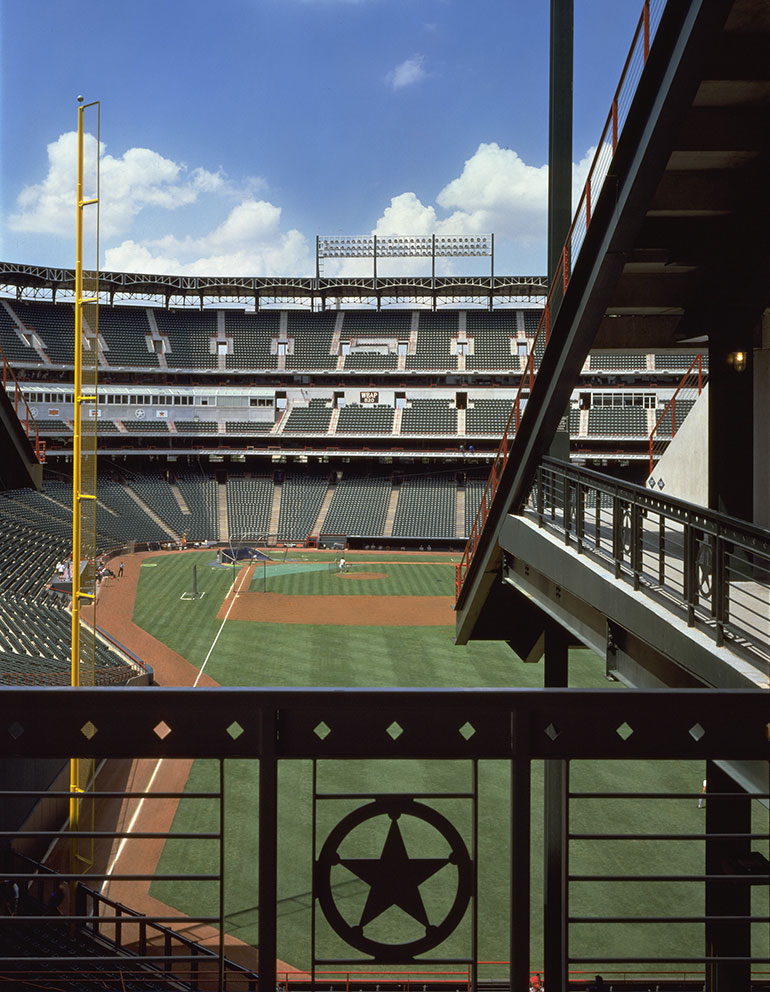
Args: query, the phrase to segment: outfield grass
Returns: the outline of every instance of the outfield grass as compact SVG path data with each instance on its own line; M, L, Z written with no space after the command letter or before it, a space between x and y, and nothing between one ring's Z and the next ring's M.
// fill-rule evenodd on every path
M454 628L318 627L227 621L206 664L206 672L223 685L421 687L540 687L543 667L522 664L505 644L476 642L460 648L452 644ZM211 553L188 553L156 559L153 568L143 568L133 620L199 667L204 662L223 623L215 617L232 582L232 569L207 568ZM279 957L300 968L309 966L311 866L311 762L286 761L279 770ZM479 959L497 961L507 958L510 766L504 761L479 762ZM227 931L251 944L257 941L257 761L226 762ZM469 765L456 762L322 762L318 762L320 791L460 791L470 787ZM574 874L697 874L703 871L703 842L571 842L570 871ZM571 828L574 832L699 833L705 819L695 800L649 802L572 800ZM570 908L572 915L663 915L703 913L700 885L598 884L571 883ZM703 943L699 926L572 925L570 953L650 956L700 953ZM704 773L702 763L572 762L570 787L575 791L698 791ZM542 764L533 762L532 943L534 968L542 961ZM447 595L453 587L453 565L435 562L428 565L382 565L392 579L388 591L422 595L442 594L417 590L441 587ZM207 883L153 883L152 894L187 913L217 912L218 893ZM159 871L211 871L218 862L215 842L167 842ZM270 579L289 595L338 593L341 586L370 586L376 580L356 582L317 570ZM570 685L613 689L603 676L603 662L587 650L570 652ZM336 896L346 918L356 921L369 888L342 867L333 876ZM173 825L177 831L217 829L215 805L193 800L181 803ZM367 929L367 935L390 942L415 938L414 923L393 907ZM442 914L452 877L449 871L420 887L429 913ZM205 791L218 787L218 762L198 760L193 767L186 791ZM348 954L317 913L317 953L330 957ZM351 804L342 801L321 803L318 810L320 839ZM468 954L467 922L433 956ZM440 807L468 838L468 804L454 800ZM191 562L198 562L198 588L207 595L193 603L179 598L190 586ZM418 832L409 837L410 851L429 858L437 854ZM767 944L766 927L755 927L756 954ZM757 808L757 830L767 829L767 812ZM377 856L383 839L368 838L370 856ZM767 915L767 890L754 896Z

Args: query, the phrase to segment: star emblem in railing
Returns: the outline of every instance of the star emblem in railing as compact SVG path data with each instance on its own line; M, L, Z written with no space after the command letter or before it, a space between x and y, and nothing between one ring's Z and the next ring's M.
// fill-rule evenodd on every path
M371 887L358 925L364 927L392 906L397 906L414 919L427 927L429 923L420 891L420 885L450 863L448 858L409 858L397 820L391 823L380 858L341 859L340 863Z

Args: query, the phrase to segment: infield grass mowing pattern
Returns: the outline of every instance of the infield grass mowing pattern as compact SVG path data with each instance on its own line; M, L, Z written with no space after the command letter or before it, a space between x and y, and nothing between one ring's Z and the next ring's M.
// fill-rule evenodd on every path
M225 685L404 686L540 686L542 674L540 665L523 665L504 644L476 642L464 647L452 646L453 628L381 628L285 626L228 621L206 669L213 678ZM156 560L160 567L143 570L134 621L199 666L222 623L215 617L233 578L229 571L198 568L198 585L208 595L195 603L178 601L182 590L189 587L190 554ZM311 763L281 762L279 773L279 956L300 968L309 965L311 835L310 831ZM502 960L508 949L509 766L504 762L484 761L479 763L479 953L482 960ZM227 931L251 944L257 941L256 814L257 762L226 762ZM574 874L697 874L703 871L703 842L584 842L571 842L570 871ZM468 785L468 770L450 762L403 762L383 763L321 761L320 784L325 791L455 791ZM572 883L570 893L572 915L697 915L704 910L698 884ZM701 832L706 817L693 801L573 801L571 829L575 832ZM616 956L694 955L703 949L701 926L605 925L572 925L571 953ZM571 784L573 791L698 791L704 774L702 763L572 762ZM542 960L542 828L538 806L542 792L542 765L533 763L532 941L534 967ZM216 912L217 892L207 883L156 883L151 894L188 913ZM167 842L158 871L212 871L218 859L215 843ZM606 687L602 661L586 650L570 652L570 682L577 687ZM175 831L216 829L216 809L202 809L199 801L182 802L174 822ZM355 922L367 887L343 870L338 879L341 910ZM377 920L378 938L390 941L414 938L414 924L393 908ZM186 791L206 791L217 787L218 764L199 760L193 768ZM466 931L460 929L448 944L432 952L434 956L466 953ZM319 921L319 952L328 956L344 953ZM440 908L446 893L437 883L425 889L428 909ZM755 954L767 944L766 927L754 926ZM767 890L753 894L756 911L767 915ZM756 831L767 830L767 812L755 804ZM409 852L417 856L435 856L417 847ZM601 964L583 969L593 974Z
M250 587L252 591L275 593L293 596L313 595L358 596L364 595L435 596L452 596L454 592L454 575L452 566L446 563L361 563L356 562L350 572L339 574L333 563L306 571L294 571L282 575L279 566L268 572L265 582L259 568L255 570ZM356 576L376 573L378 577L366 578Z

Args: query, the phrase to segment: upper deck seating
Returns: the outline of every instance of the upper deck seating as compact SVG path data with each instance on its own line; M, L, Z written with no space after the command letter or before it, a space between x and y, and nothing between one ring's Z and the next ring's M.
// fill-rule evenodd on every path
M466 370L484 370L508 372L518 372L520 368L520 360L515 345L512 353L511 341L516 338L516 315L515 311L486 312L468 311L466 321L467 336L473 341L473 353L466 356Z
M28 329L35 332L42 342L48 356L53 364L69 366L74 366L74 334L75 320L74 307L69 304L56 304L40 302L14 301L12 305L14 311Z
M327 433L329 429L332 413L330 401L326 399L312 399L307 406L296 405L292 406L286 423L284 427L284 433Z
M165 353L166 364L170 368L191 368L198 369L217 368L218 356L213 352L211 343L217 334L217 312L212 310L195 311L191 310L173 310L155 309L154 314L158 330L168 341L169 349Z
M364 405L360 404L349 404L340 410L336 429L338 433L383 434L392 434L395 410L387 404Z
M228 434L268 434L274 425L272 421L232 421L228 420L226 423L226 430Z
M272 341L278 337L280 322L279 312L249 313L225 311L225 331L232 339L232 352L226 356L226 368L233 369L268 370L277 368L277 349L271 345Z
M452 341L458 337L458 316L456 312L436 313L420 311L415 354L407 354L405 360L406 370L427 370L448 371L457 369L457 357L452 348Z
M608 372L617 371L625 372L646 371L647 367L647 354L636 352L634 353L592 353L589 357L589 371L604 371Z
M336 312L308 313L297 311L290 311L287 320L287 330L288 338L293 341L293 353L286 355L285 369L311 370L335 369L337 365L337 354L331 354L336 318Z
M8 361L12 364L20 362L42 364L42 360L34 347L29 343L25 343L19 335L17 327L4 306L0 305L0 345Z
M647 410L640 406L617 407L613 406L600 406L590 408L588 418L588 434L593 436L600 435L635 437L646 437L649 433L647 415Z
M158 368L157 354L148 349L147 342L151 332L146 309L142 307L114 307L104 306L99 308L99 332L104 348L104 357L110 367L145 368Z
M485 398L473 398L468 401L466 413L466 435L491 434L497 436L502 436L512 410L512 400Z
M174 426L177 432L189 434L214 434L218 432L219 425L217 421L199 420L178 420L174 419Z
M457 411L450 401L445 399L416 399L412 400L410 405L404 408L402 415L401 432L405 434L442 434L457 435Z

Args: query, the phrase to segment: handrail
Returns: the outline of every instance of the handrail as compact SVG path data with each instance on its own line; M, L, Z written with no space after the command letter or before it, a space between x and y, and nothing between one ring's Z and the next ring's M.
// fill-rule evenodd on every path
M3 389L8 394L8 377L13 381L14 403L14 411L20 423L24 427L26 435L32 445L38 462L43 465L45 458L45 443L40 439L38 426L25 399L19 383L7 358L4 351L0 345L0 353L2 357L3 371ZM20 396L24 411L24 420L19 414L19 400Z
M695 388L689 381L690 377L695 375L695 369L697 365L697 395L700 396L703 388L702 354L698 353L680 381L673 395L664 408L660 416L656 422L649 436L649 472L652 473L654 465L654 444L653 439L656 433L660 433L659 428L669 411L671 411L671 438L666 439L666 441L672 440L677 431L676 426L676 399L683 391Z
M142 955L144 972L150 967L158 968L163 964L166 973L171 972L170 961L173 954L172 948L175 943L191 953L182 957L175 956L180 963L191 965L190 972L197 977L201 966L207 962L217 964L220 956L210 948L162 923L104 895L80 882L77 888L79 903L77 916L68 915L67 919L84 924L84 928L124 953L131 953L131 945L134 941L123 941L123 926L140 927L140 944L146 946L148 929L162 936L164 941L164 954L156 964L152 956ZM228 978L247 983L247 988L253 992L257 987L258 977L256 972L224 956L224 983L226 988ZM60 875L57 871L15 850L14 859L40 873L39 886L44 887L43 878L55 880ZM107 935L101 927L109 923L114 929L114 938ZM112 913L107 917L99 911L106 906ZM180 915L179 922L189 923L189 917Z
M770 675L770 638L765 617L767 597L770 592L770 531L698 505L551 458L544 458L538 467L523 514L536 520L538 526L556 533L570 546L612 574L615 580L632 581L634 589L659 602L716 643L750 660L757 669Z
M525 392L530 393L536 377L535 356L539 343L545 348L549 342L551 327L566 292L574 262L580 253L592 215L592 204L603 186L640 74L649 54L651 33L657 25L666 0L644 0L642 9L611 105L595 152L578 206L569 228L556 270L553 274L544 308L500 443L494 457L491 471L461 560L456 567L456 600L459 596L507 462L512 439L518 430L525 403Z

